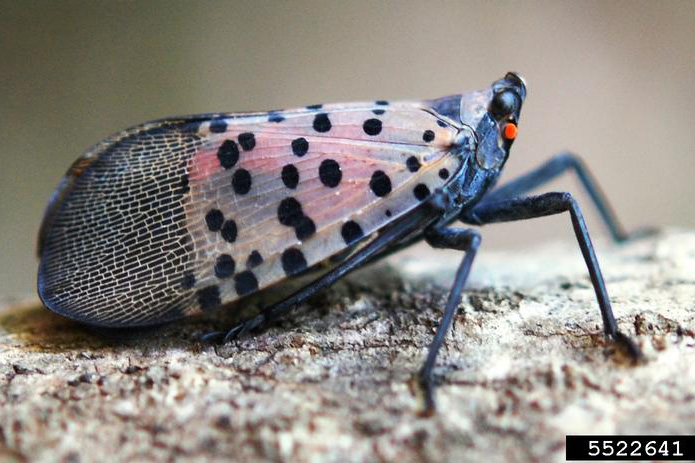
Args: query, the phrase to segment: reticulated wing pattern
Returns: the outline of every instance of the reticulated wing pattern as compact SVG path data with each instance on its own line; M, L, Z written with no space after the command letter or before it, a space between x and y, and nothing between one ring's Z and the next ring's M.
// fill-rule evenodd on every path
M80 320L105 325L122 326L144 324L178 318L190 311L195 302L194 294L180 285L181 276L192 266L193 249L191 237L188 231L184 206L189 198L187 163L202 143L202 138L188 131L186 122L175 124L151 124L127 131L101 143L76 162L67 174L49 206L40 236L39 294L46 305L57 313Z

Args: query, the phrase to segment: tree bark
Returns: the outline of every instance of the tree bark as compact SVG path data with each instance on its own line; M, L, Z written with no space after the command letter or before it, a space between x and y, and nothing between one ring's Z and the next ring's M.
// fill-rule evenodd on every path
M4 305L0 312L0 460L10 462L184 461L401 462L540 462L563 461L566 434L695 434L695 232L673 231L622 246L600 245L597 251L620 328L639 342L647 361L636 366L602 334L601 318L589 278L576 245L558 243L518 252L495 252L483 247L438 363L437 413L429 417L422 414L422 396L415 380L442 311L460 254L456 252L423 250L399 256L356 272L303 305L299 313L269 329L221 347L198 342L200 334L231 324L228 314L174 323L156 331L137 331L122 339L96 332L51 314L37 302Z

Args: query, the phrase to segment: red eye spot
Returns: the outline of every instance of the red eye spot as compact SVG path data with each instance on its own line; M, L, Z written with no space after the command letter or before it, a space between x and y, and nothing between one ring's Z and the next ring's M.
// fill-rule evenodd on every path
M505 139L510 140L510 141L515 139L517 135L518 131L518 130L517 126L513 123L506 123L503 129L503 135Z

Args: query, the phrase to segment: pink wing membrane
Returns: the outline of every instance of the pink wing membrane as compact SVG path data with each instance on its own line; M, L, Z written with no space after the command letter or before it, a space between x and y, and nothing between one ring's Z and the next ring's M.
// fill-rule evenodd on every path
M248 290L237 281L240 271L258 290L269 286L346 248L350 240L365 237L417 206L423 199L422 192L442 186L459 167L460 160L448 153L458 131L448 121L441 121L419 104L402 103L378 106L366 104L326 106L316 111L290 111L278 114L285 118L280 122L269 122L267 116L214 120L206 127L201 127L201 134L208 130L209 138L189 162L189 176L191 180L191 199L187 212L188 227L195 245L195 289L217 288L221 303L232 302ZM211 211L217 212L223 227L233 222L235 235L224 234L217 223L211 227L208 218ZM280 210L283 201L293 207L287 208L299 225L283 223ZM247 171L250 185L239 190L233 180L240 170ZM289 248L299 260L298 267L288 267L286 253ZM234 159L225 164L220 151L229 154L231 142ZM283 169L291 169L295 175L293 182L283 178ZM247 265L253 255L262 257L262 263ZM305 151L292 149L295 140L301 140ZM325 162L334 169L325 168L323 179L321 173Z

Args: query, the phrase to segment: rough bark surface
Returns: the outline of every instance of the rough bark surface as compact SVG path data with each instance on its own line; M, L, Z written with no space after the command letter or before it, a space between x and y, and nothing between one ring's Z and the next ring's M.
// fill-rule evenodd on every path
M459 256L453 252L434 252L397 258L359 271L305 304L296 316L254 336L223 346L201 345L197 336L228 320L202 319L173 324L157 331L136 333L128 339L111 339L51 314L37 303L5 304L0 313L0 462L292 461L297 462L445 461L528 462L564 461L564 435L575 433L695 433L695 232L667 231L656 237L618 247L603 244L597 249L620 328L637 339L648 360L635 366L602 335L600 314L578 249L572 244L554 244L521 253L495 253L483 248L439 362L438 412L433 416L422 416L422 399L414 380L440 316Z

